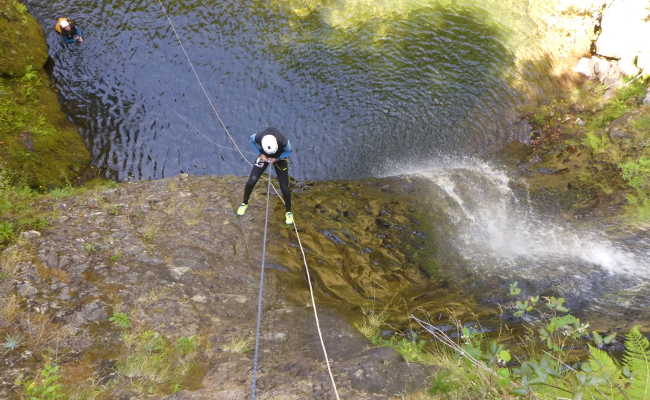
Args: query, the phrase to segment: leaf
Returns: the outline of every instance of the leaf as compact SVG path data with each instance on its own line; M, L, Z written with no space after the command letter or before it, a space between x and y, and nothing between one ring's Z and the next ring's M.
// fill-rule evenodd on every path
M526 387L518 387L514 389L513 388L513 393L519 395L523 396L529 394L530 392L530 390Z
M603 338L602 337L597 331L593 331L592 334L593 339L597 347L602 347L603 342Z
M624 366L622 370L623 375L627 378L630 379L632 376L632 374L628 366Z
M548 307L553 310L560 312L569 312L568 308L564 307L563 305L566 300L564 298L560 298L552 297L553 296L546 298L547 304Z
M516 296L520 294L521 293L521 289L518 286L518 282L514 281L516 282L511 283L509 287L511 296Z
M619 367L609 355L604 351L592 346L589 346L590 358L588 363L591 368L598 376L602 377L612 384L619 379L621 372Z
M501 350L498 355L499 359L506 363L508 363L511 359L511 355L508 350Z
M579 324L579 320L572 315L568 314L560 317L553 317L546 326L546 330L551 334L560 329L565 328L573 324Z
M498 347L496 341L491 341L489 345L490 351L490 353L495 354L497 353L498 349Z
M609 344L613 342L617 336L617 333L615 332L607 336L603 339L603 341L605 344Z
M628 395L631 400L646 400L650 398L650 342L640 332L639 327L635 326L626 336L625 344L626 348L624 359L626 367L629 368L631 375L631 381L628 390Z

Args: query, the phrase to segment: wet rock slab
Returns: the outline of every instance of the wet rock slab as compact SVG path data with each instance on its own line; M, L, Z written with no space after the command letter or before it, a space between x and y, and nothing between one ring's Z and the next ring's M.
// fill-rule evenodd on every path
M60 202L58 219L43 232L26 234L17 245L2 254L3 262L15 262L18 277L11 286L1 285L1 296L18 295L24 311L47 316L55 333L63 372L85 361L86 374L107 382L117 379L115 365L123 346L121 331L108 319L118 311L129 315L134 330L155 330L172 340L195 335L202 344L200 380L193 388L165 397L169 399L243 399L248 397L252 362L252 351L234 352L228 349L229 344L240 339L252 341L254 332L262 237L263 202L253 203L245 217L237 218L234 213L245 180L239 178L179 177L160 181L120 185L117 189L89 193ZM301 272L297 273L269 259L262 333L258 398L317 399L330 397L332 393L311 309L304 304L289 299L288 292ZM321 305L321 325L342 397L361 399L386 399L426 385L432 368L406 363L394 350L373 348L342 316L325 305ZM112 398L143 398L129 388L112 388ZM17 366L27 372L42 360L34 359ZM0 394L15 393L15 388L0 387ZM285 229L279 220L273 222L272 230ZM262 199L263 191L259 187L254 199ZM274 234L270 246L277 246L278 235ZM271 218L280 219L281 213L275 213Z

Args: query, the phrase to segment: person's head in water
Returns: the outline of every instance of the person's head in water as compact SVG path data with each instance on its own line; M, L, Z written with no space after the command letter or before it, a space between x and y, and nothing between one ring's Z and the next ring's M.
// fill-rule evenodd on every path
M69 20L67 19L63 19L62 21L61 19L60 25L63 30L68 31L68 32L72 30L72 26Z
M57 18L57 22L55 26L55 31L62 36L65 43L72 43L76 42L81 43L83 42L83 38L80 29L78 28L73 20L67 17Z

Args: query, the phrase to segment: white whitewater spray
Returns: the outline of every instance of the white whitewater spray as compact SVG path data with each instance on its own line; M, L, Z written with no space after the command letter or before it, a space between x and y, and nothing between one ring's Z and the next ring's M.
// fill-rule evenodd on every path
M456 210L450 210L451 217L458 226L460 236L455 242L460 253L477 268L487 267L528 269L543 265L556 264L559 269L576 264L597 267L611 274L623 274L640 278L650 277L650 243L636 243L634 250L613 242L598 232L582 231L540 217L533 210L527 197L528 191L524 189L518 199L513 190L516 185L504 171L497 169L485 162L469 158L461 160L457 159L442 160L420 168L403 168L398 171L393 170L391 175L417 175L425 177L446 193L456 206Z

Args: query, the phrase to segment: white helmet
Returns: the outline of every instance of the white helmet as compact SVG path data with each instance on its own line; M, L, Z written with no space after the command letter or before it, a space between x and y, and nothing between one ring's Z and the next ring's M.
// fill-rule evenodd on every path
M278 143L276 137L273 135L268 134L268 135L263 136L263 137L261 141L262 148L265 154L270 155L274 154L277 152L278 148Z
M63 28L65 28L69 26L70 25L67 19L63 19L60 23L60 26Z

